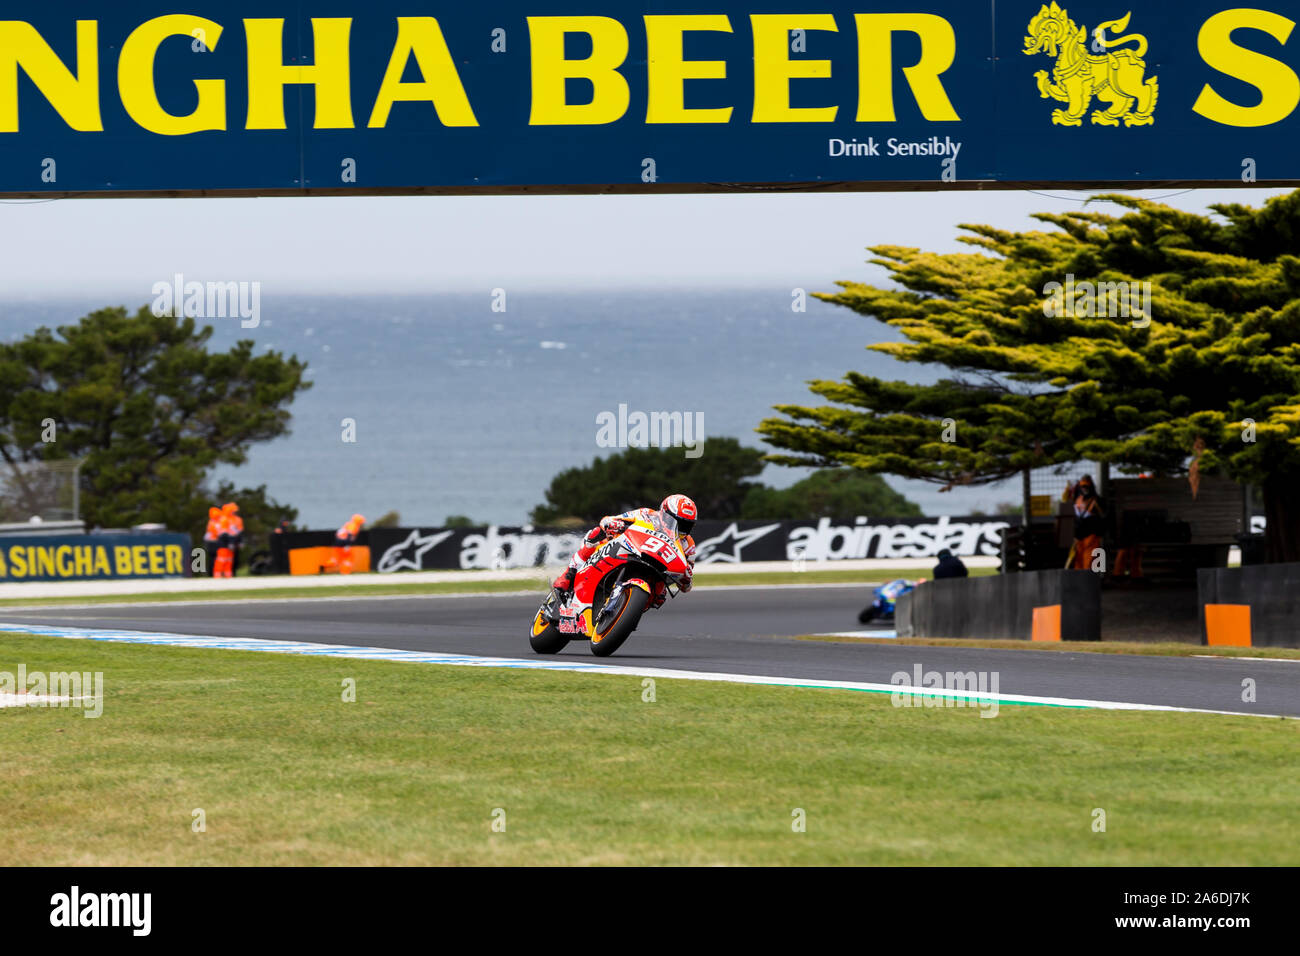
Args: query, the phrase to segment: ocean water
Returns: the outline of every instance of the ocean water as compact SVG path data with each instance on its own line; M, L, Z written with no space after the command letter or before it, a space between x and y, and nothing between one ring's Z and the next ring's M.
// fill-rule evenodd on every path
M677 411L702 415L705 439L729 435L755 447L764 447L754 428L776 403L812 404L807 380L840 377L849 370L916 381L932 381L940 370L903 364L864 349L870 343L897 339L894 330L845 309L809 300L806 313L793 313L789 287L736 290L640 290L563 293L507 289L504 312L494 311L491 292L417 295L262 295L259 327L242 329L238 319L212 319L214 348L242 339L307 360L314 387L294 400L291 434L253 448L245 465L216 472L249 487L265 483L272 497L299 508L301 524L332 528L358 510L370 519L396 509L405 524L434 525L457 513L485 523L522 524L556 472L611 453L598 445L597 415L627 405L629 412ZM109 304L146 305L117 296L0 301L0 336L9 341L37 327L71 323L91 309ZM935 485L887 479L930 514L966 514L1017 498L1018 488L999 486L940 493ZM807 471L769 465L761 480L785 487ZM344 442L345 418L355 421L355 442Z

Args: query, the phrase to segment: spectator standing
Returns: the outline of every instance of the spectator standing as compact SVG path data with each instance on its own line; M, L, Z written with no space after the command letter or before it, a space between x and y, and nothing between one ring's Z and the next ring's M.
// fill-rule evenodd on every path
M933 571L933 579L958 578L965 578L969 576L968 570L960 558L952 554L951 550L943 549L937 554L938 562Z
M237 572L239 564L239 558L244 538L244 524L237 503L229 502L224 505L222 509L227 518L227 529L228 543L231 553L231 560L226 577L232 576Z
M1088 570L1092 567L1096 552L1101 551L1105 516L1092 477L1086 474L1076 483L1067 487L1061 499L1072 503L1074 514L1073 544L1066 565L1068 569Z
M206 567L208 576L215 577L217 569L216 562L218 547L218 540L221 534L222 512L219 507L213 506L209 508L208 520L203 540L207 560Z
M333 558L333 563L340 574L351 574L353 569L352 547L356 542L361 532L365 522L364 516L355 513L336 533L336 541Z

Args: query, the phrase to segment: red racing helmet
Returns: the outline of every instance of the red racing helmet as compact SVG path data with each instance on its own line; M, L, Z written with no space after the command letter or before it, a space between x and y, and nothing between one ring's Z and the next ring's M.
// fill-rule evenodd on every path
M698 509L693 499L681 494L673 494L664 499L659 510L659 517L666 528L670 531L682 535L690 534L698 517Z

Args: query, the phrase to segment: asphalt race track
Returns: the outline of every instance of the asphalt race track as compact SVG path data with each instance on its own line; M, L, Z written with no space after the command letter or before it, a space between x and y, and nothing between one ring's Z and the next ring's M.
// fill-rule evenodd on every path
M860 585L773 588L701 588L649 614L619 653L606 660L593 658L585 642L572 644L561 656L579 656L584 662L797 678L888 683L895 672L922 670L998 673L1000 693L1153 704L1244 713L1300 716L1300 661L1236 660L871 644L791 639L795 635L872 630L859 626L855 617L868 598ZM198 604L165 604L0 611L0 621L87 628L113 628L181 634L304 641L511 658L531 657L526 631L541 595L498 595L268 600ZM1256 681L1256 702L1241 701L1245 678Z

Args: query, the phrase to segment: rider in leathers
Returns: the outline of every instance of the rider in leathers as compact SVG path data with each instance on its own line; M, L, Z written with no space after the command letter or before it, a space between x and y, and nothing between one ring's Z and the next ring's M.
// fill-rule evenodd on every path
M689 570L681 585L682 592L690 590L696 555L696 544L691 534L699 511L693 500L684 495L675 494L664 499L658 511L651 508L635 509L618 515L606 516L584 536L583 544L572 557L567 568L553 581L553 587L560 592L572 591L577 571L603 543L621 534L638 519L661 525L678 539ZM668 595L662 583L657 586L651 607L660 607Z

